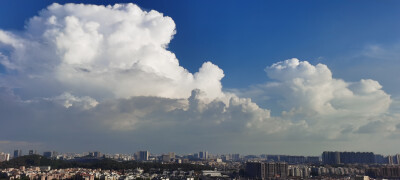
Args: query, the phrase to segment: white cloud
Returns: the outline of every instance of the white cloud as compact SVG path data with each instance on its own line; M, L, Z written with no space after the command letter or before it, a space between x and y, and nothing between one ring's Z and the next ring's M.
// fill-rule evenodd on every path
M313 65L306 61L301 61L295 58L273 64L264 70L272 81L243 90L236 90L235 93L223 92L221 80L224 76L223 70L210 62L205 62L196 73L191 73L181 66L174 54L166 48L176 32L173 20L156 11L147 12L132 4L119 4L112 6L103 6L76 4L53 4L29 20L23 33L17 33L0 30L0 62L8 71L0 75L0 112L2 116L0 123L0 135L7 139L22 139L35 142L39 139L48 144L54 143L69 148L69 144L62 145L58 142L74 142L76 147L92 148L87 142L116 145L120 142L127 142L126 149L132 148L133 144L142 144L151 143L155 146L164 147L166 140L176 147L181 147L191 143L195 149L213 145L222 148L265 147L270 141L300 141L353 139L387 130L396 134L397 116L388 111L393 100L382 88L379 82L369 79L352 82L334 78L329 68L323 64ZM22 131L14 131L11 127L21 126Z
M292 59L283 61L266 68L266 71L269 77L277 82L272 83L268 83L260 88L265 88L264 93L268 94L270 90L279 94L282 98L280 103L284 109L288 110L297 109L301 109L307 112L314 112L318 114L346 113L348 111L353 114L379 114L387 111L391 102L390 96L383 91L381 85L376 81L369 79L363 79L358 82L346 82L343 80L333 78L331 72L327 66L323 64L318 64L314 66L305 61L300 61L297 59Z
M46 98L46 100L54 101L62 105L66 108L69 108L73 106L77 106L82 108L85 109L90 109L98 105L98 102L94 99L90 97L87 96L83 97L77 97L72 95L72 94L66 92L54 98Z
M181 133L192 127L199 127L189 132L199 135L208 130L212 131L209 136L213 138L222 134L237 134L260 123L272 122L269 110L260 108L249 99L237 98L234 94L222 92L221 80L224 76L223 71L211 62L205 62L196 73L190 73L180 65L174 54L166 49L175 32L175 25L172 19L154 11L147 12L132 4L125 4L110 6L101 6L77 4L53 4L29 20L23 33L1 31L0 39L2 58L1 64L9 71L2 76L2 86L9 90L19 90L15 98L12 92L2 92L1 110L7 119L0 122L5 127L20 124L25 127L33 127L25 132L32 135L27 139L53 135L58 128L57 133L64 134L80 131L77 135L101 132L125 133L134 132L146 137L150 131L168 128ZM272 126L263 130L268 133L277 132L278 128ZM13 133L4 128L3 133L11 138ZM43 131L39 124L47 124L48 131ZM183 138L181 134L173 134L174 138ZM274 123L284 128L285 124Z
M341 138L344 135L340 132L351 132L356 128L377 120L387 113L392 101L389 95L382 90L382 86L376 81L369 79L363 79L358 82L347 82L341 79L334 78L329 68L323 64L312 65L306 61L301 61L294 58L273 64L265 69L269 78L274 81L265 84L253 86L249 89L238 92L243 96L251 97L256 103L275 111L273 118L285 119L303 130L298 130L297 133L304 135L313 135L333 139Z
M174 54L166 49L175 32L175 25L172 19L156 11L147 12L132 4L119 4L112 6L101 6L77 4L69 4L63 5L53 4L28 21L25 32L21 35L17 35L11 32L0 31L0 43L10 47L2 49L1 64L10 69L17 69L17 73L20 77L19 82L11 81L7 83L17 88L26 85L23 81L36 81L46 84L56 80L64 91L80 95L89 96L128 98L134 96L155 96L171 98L188 98L193 89L199 89L205 92L210 100L223 96L220 81L224 75L222 70L210 62L205 62L198 72L193 75L180 65ZM42 88L40 87L31 87L35 85L30 83L28 87L21 88Z

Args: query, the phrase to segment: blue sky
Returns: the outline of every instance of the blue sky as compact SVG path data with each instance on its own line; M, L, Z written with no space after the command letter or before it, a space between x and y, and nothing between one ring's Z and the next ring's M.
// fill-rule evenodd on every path
M59 1L1 0L0 5L0 110L3 114L0 126L0 151L7 151L16 148L36 148L41 150L78 151L99 150L109 152L129 152L133 149L147 149L158 152L177 151L184 153L206 149L216 153L236 152L243 153L280 153L316 155L324 150L371 151L387 154L399 152L400 145L396 140L400 135L400 81L398 69L400 65L400 1L250 1L163 1L149 0L127 1ZM77 3L103 5L119 3L133 3L139 6L139 10L127 5L122 8L104 8L98 11L95 6L63 5L67 3ZM18 135L6 126L20 126L27 131ZM146 14L140 17L136 14L120 15L132 11ZM166 131L163 137L155 136L154 131ZM48 124L50 130L43 130L42 124ZM85 137L77 141L72 141L77 137ZM39 20L29 20L35 15ZM150 14L151 9L160 13ZM188 142L196 145L187 147ZM62 5L50 5L55 2ZM104 147L104 138L108 147Z

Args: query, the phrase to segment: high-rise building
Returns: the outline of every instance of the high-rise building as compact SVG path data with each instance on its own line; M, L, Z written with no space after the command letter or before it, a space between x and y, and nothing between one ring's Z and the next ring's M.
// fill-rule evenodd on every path
M371 164L375 163L375 157L374 153L370 152L332 152L324 151L322 155L323 162L326 164Z
M30 151L29 149L29 155L33 155L38 154L37 150L35 150L31 149Z
M168 154L170 158L171 159L175 159L176 156L174 152L169 152Z
M327 151L323 152L322 156L322 160L324 164L340 164L340 152L330 152Z
M265 174L267 179L274 178L285 178L287 177L288 169L288 164L284 162L275 162L277 163L271 162L269 162L265 164Z
M386 160L384 156L379 154L375 154L374 157L375 155L375 163L380 164L386 164Z
M245 170L246 176L252 179L285 179L287 178L288 170L288 164L284 162L269 162L265 163L261 162L247 162L246 164L246 168Z
M247 177L248 177L252 179L264 179L265 177L265 164L261 162L248 162L247 161L245 170L246 176Z
M229 154L225 154L227 155L221 155L221 159L224 161L228 161L232 160L231 157L231 155Z
M389 155L385 158L387 158L387 164L392 165L394 164L393 157L394 156Z
M378 179L400 179L400 166L382 166L380 167L375 167L369 168L367 169L365 174L370 177Z
M101 152L97 151L93 151L95 152L90 152L89 151L88 156L92 157L99 158L102 156Z
M0 162L7 161L9 161L10 157L10 154L8 153L0 152Z
M165 154L161 156L161 158L162 162L170 162L171 160L170 155L169 154Z
M375 163L375 157L373 153L371 152L340 152L340 163L343 164L371 164Z
M164 162L172 162L170 161L176 158L174 157L176 157L174 152L170 152L167 154L163 154L161 157L161 161Z
M275 177L286 179L288 172L288 164L284 162L280 162L276 163L276 175Z
M149 151L140 151L139 154L139 159L142 161L148 161L149 157Z
M102 154L100 153L102 152L96 151L93 153L93 157L100 158Z
M207 151L200 151L199 154L199 159L207 160L209 156Z
M232 154L231 157L233 161L239 161L240 159L240 154Z
M400 165L400 154L395 154L397 155L393 155L393 164L395 164Z
M136 152L135 152L133 156L134 159L138 161L140 160L140 151Z
M94 152L90 152L89 151L88 156L93 157L94 157Z
M285 160L282 160L282 157L281 160L282 161L287 162L291 164L302 164L306 163L306 157L304 156L286 156Z
M29 150L29 155L36 155L37 154L37 150Z
M16 158L22 156L22 150L14 150L14 158Z
M276 163L272 162L269 162L265 164L265 176L268 177L275 177L276 171Z
M47 158L51 158L53 155L54 154L50 151L45 151L47 152L43 152L43 156Z

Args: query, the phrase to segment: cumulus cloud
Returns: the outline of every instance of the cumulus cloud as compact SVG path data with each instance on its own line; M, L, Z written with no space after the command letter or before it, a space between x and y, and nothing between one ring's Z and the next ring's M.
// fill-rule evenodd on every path
M204 63L199 72L192 74L180 65L174 54L166 49L175 32L175 22L169 17L155 11L147 12L132 4L119 4L112 6L101 6L77 4L53 4L28 21L25 32L18 35L12 32L0 31L0 44L7 47L1 49L0 63L10 70L15 70L19 81L7 81L9 85L21 88L42 88L37 84L48 84L56 81L61 88L74 94L101 97L107 97L128 98L134 96L154 96L172 98L188 98L193 89L199 89L205 92L210 100L223 96L220 80L225 76L222 70L210 62ZM26 86L25 81L33 82Z
M390 96L382 90L382 86L376 81L369 79L363 79L357 82L347 82L341 79L334 78L331 71L326 65L322 64L313 65L306 61L301 61L294 58L273 64L265 69L268 76L272 81L265 84L255 86L240 92L241 96L248 96L255 100L255 102L265 108L269 108L275 111L274 116L279 118L286 119L293 123L297 123L303 130L298 133L322 136L331 139L339 138L349 132L353 132L357 128L377 120L387 112L391 104L392 100Z
M282 107L288 110L301 110L318 114L344 113L348 112L367 115L372 114L377 114L385 112L389 108L391 101L390 96L383 91L379 82L369 79L363 79L358 82L345 82L344 80L333 78L331 72L327 66L323 64L312 65L306 61L300 61L297 59L291 59L276 63L266 69L268 76L276 82L264 84L265 92L269 93L270 88L274 92L279 92L283 99L280 103Z
M180 133L173 138L178 138L194 127L199 128L189 131L197 136L208 130L212 131L209 136L213 137L225 134L241 133L259 123L274 122L270 118L270 111L259 107L249 99L237 97L233 94L223 92L220 80L224 77L223 71L211 62L205 62L196 73L191 73L181 66L173 53L167 50L168 45L176 32L173 20L156 11L147 12L132 4L118 4L111 6L101 6L77 4L53 4L28 21L24 33L0 30L0 41L1 65L7 69L1 76L2 95L1 110L5 120L1 121L2 133L11 138L15 135L5 127L22 125L29 128L24 135L31 138L54 143L52 133L71 134L82 136L99 132L141 133L140 136L146 136L149 132L167 128ZM275 132L281 128L271 127L264 129L268 133ZM70 137L58 136L59 140L65 140ZM285 124L274 123L280 126L285 127ZM43 131L44 123L48 129Z
M178 147L185 149L190 142L196 150L209 146L214 146L222 149L252 147L264 147L272 141L311 140L332 140L356 138L365 134L378 133L385 130L396 133L396 117L387 114L393 100L382 88L379 82L369 79L362 79L356 82L348 82L334 77L328 67L323 64L313 65L306 61L291 59L275 63L264 70L271 81L264 84L232 92L223 91L221 81L224 76L223 70L210 62L206 62L193 74L181 66L173 53L168 50L168 45L176 32L173 19L155 11L144 11L134 4L118 4L111 6L102 6L78 4L53 4L28 21L23 32L15 32L0 30L0 64L7 70L0 74L0 112L2 116L0 123L0 135L8 140L36 142L40 140L47 144L56 144L58 148L71 148L71 143L75 147L98 148L105 143L120 147L123 141L125 149L130 149L135 145L162 148L171 146L170 152ZM16 131L9 127L20 127L22 131Z

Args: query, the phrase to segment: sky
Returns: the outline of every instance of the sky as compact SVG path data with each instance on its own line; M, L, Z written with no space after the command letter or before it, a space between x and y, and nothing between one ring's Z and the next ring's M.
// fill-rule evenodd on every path
M383 154L399 154L400 144L400 81L398 69L400 65L400 2L396 1L228 1L157 1L153 0L123 1L56 1L2 0L0 4L0 151L10 152L14 149L69 152L99 151L113 153L133 153L139 150L148 150L155 153L171 152L190 153L206 150L215 153L319 155L324 151L370 151Z

